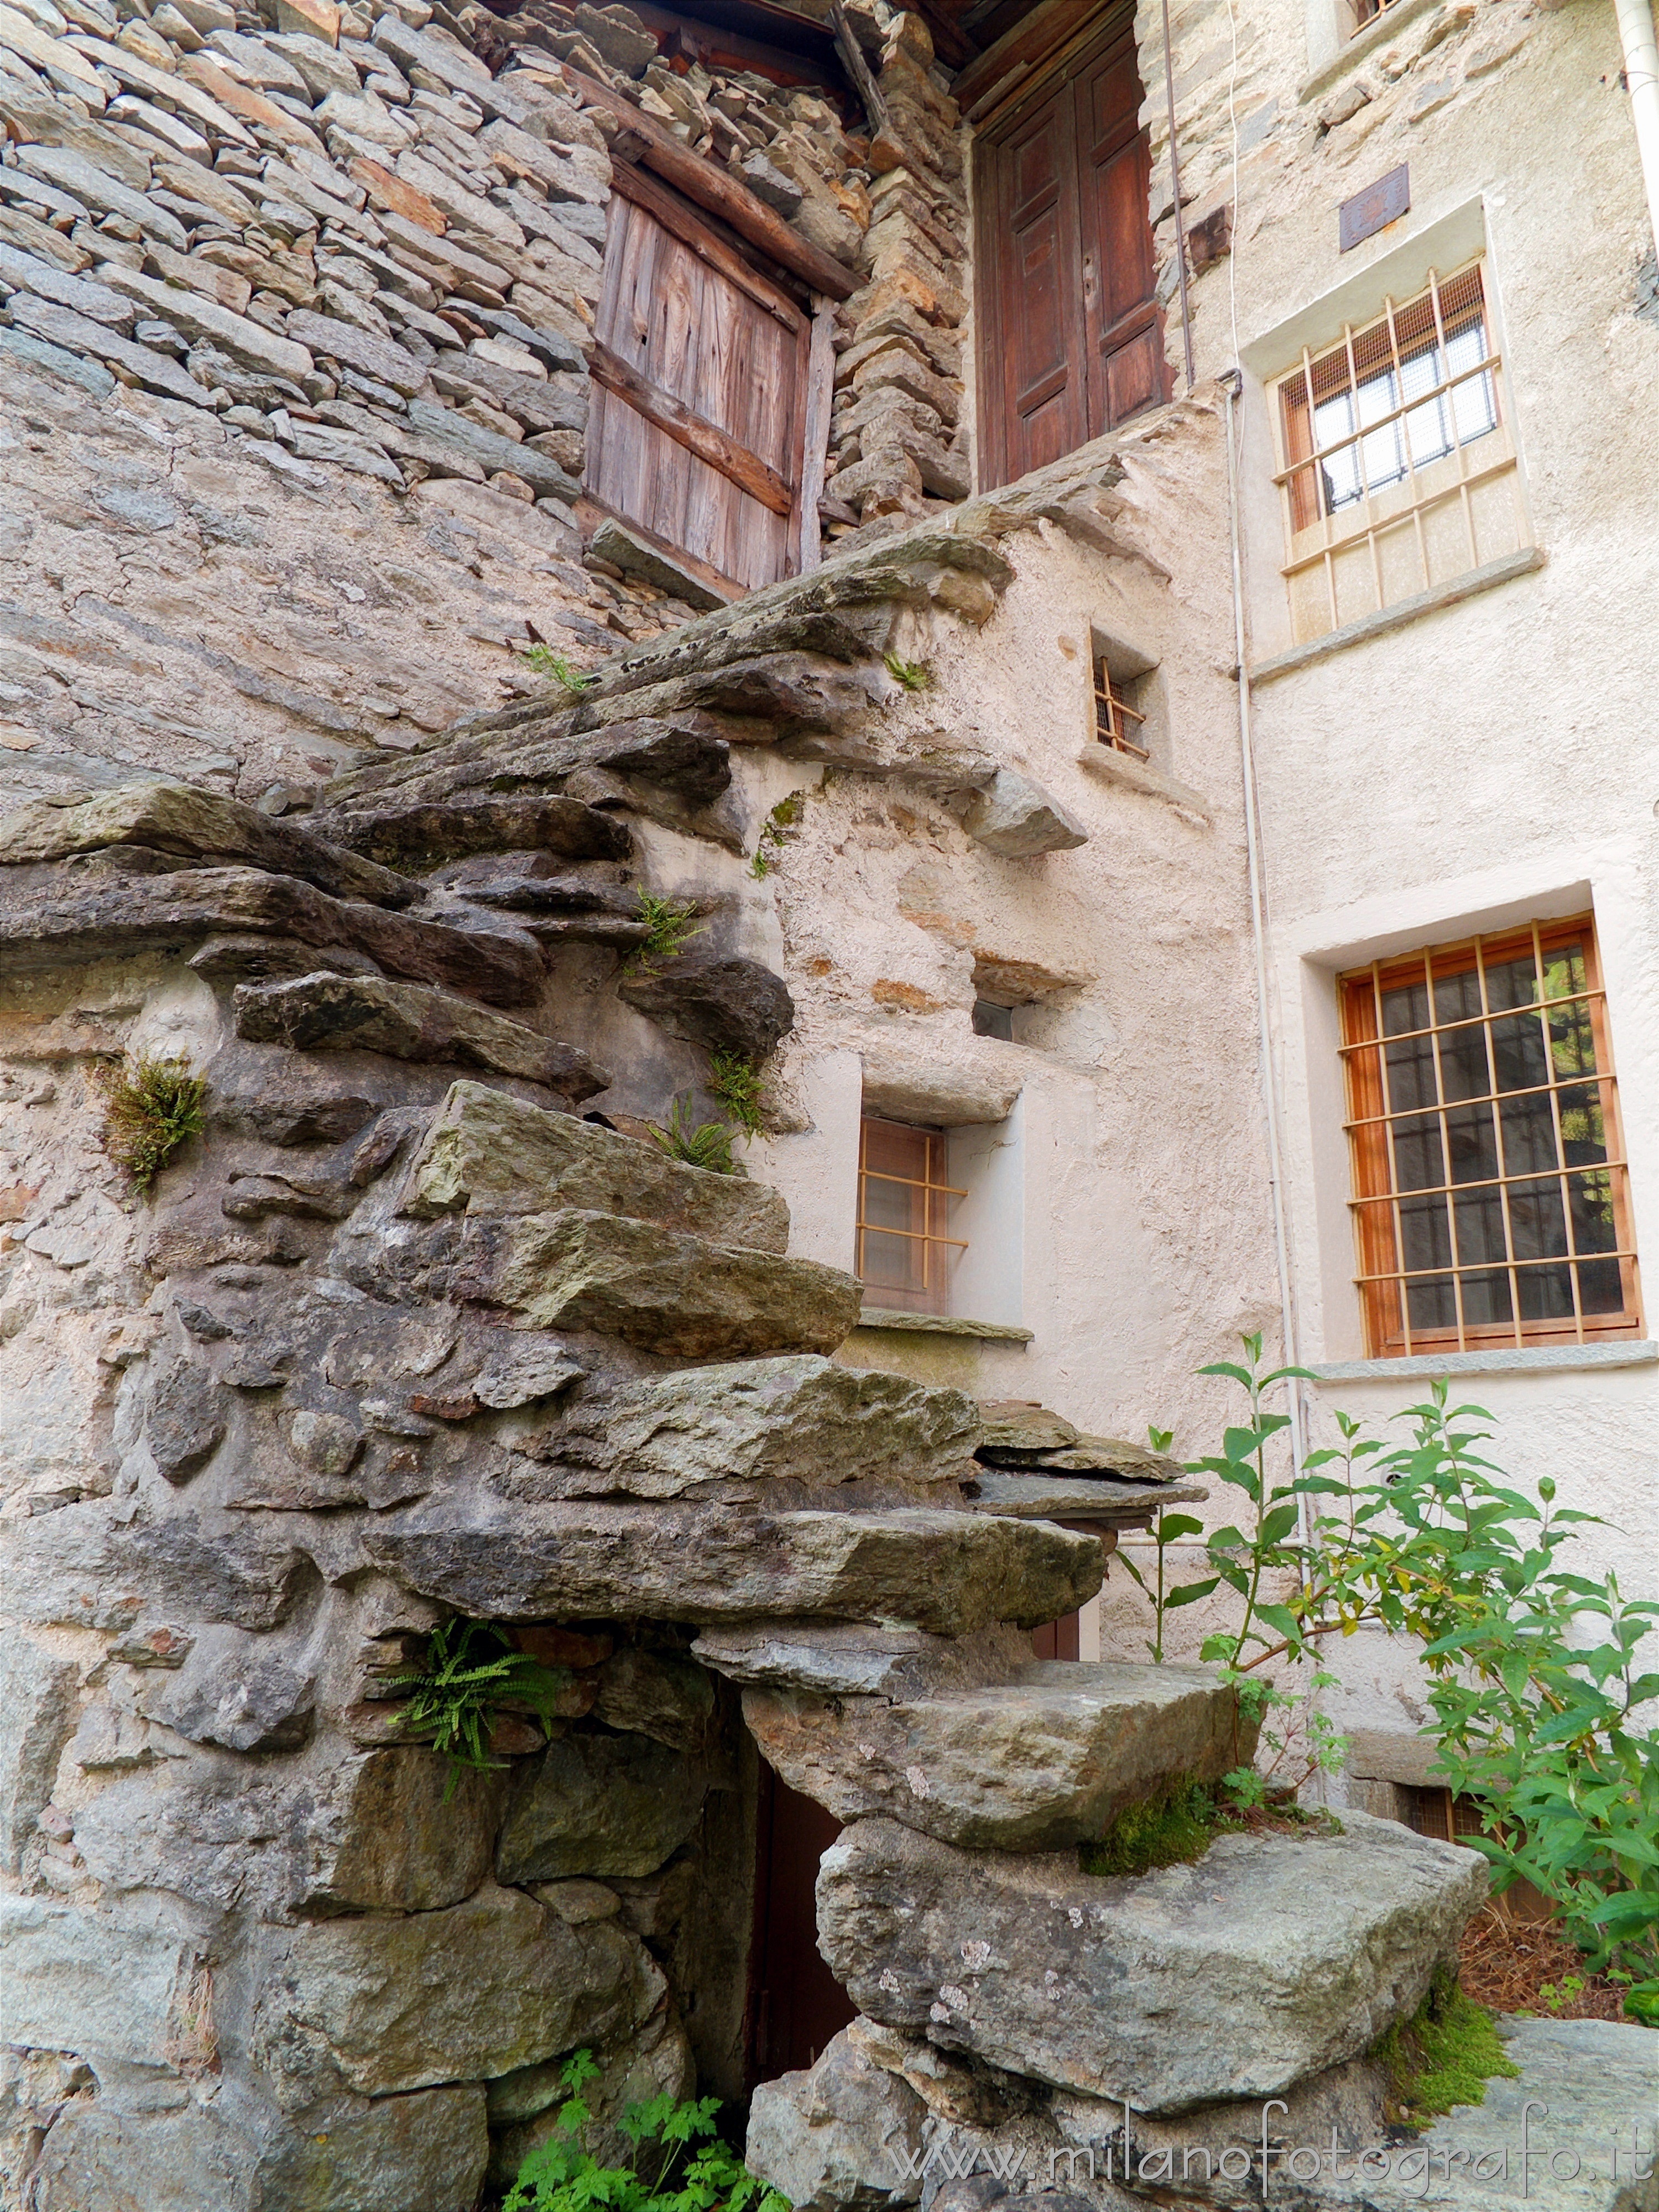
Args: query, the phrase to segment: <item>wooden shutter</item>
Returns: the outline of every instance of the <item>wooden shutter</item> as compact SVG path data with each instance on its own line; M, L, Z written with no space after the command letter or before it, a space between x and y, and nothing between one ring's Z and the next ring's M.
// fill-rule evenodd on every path
M1031 95L978 142L980 313L978 338L982 482L993 486L1046 465L1167 395L1148 207L1149 149L1138 119L1142 94L1130 18L1121 14L1043 94Z
M593 360L585 487L594 501L660 539L729 587L756 588L817 562L817 495L827 428L827 344L815 346L812 314L750 263L666 186L618 163L611 211Z

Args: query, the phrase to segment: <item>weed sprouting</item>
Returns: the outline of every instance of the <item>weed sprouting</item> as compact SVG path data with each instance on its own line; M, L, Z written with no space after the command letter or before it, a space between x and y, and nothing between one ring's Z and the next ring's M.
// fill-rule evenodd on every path
M489 1758L489 1741L496 1713L508 1702L530 1708L544 1727L553 1719L555 1702L571 1679L568 1669L550 1667L514 1649L505 1632L494 1626L455 1616L432 1632L425 1668L392 1678L386 1687L410 1693L397 1723L400 1732L431 1736L433 1748L448 1757L451 1767L444 1795L447 1802L465 1772L501 1766L505 1762Z
M884 664L889 672L907 691L916 692L927 688L931 681L931 673L926 664L905 659L891 652L884 655Z
M706 1171L727 1176L738 1172L732 1154L732 1130L726 1123L713 1121L696 1125L691 1121L689 1098L677 1099L666 1124L647 1123L652 1139L672 1159Z
M592 675L580 671L563 654L543 642L538 641L522 649L520 656L534 672L550 678L573 695L582 695L592 688L595 680Z
M137 1193L146 1194L158 1175L182 1145L203 1134L207 1084L180 1059L141 1055L121 1070L106 1070L97 1079L105 1097L104 1145L107 1155L128 1173Z
M757 1065L734 1050L717 1049L711 1054L709 1073L705 1087L733 1122L750 1138L759 1133L762 1127L761 1105L764 1092L763 1079Z

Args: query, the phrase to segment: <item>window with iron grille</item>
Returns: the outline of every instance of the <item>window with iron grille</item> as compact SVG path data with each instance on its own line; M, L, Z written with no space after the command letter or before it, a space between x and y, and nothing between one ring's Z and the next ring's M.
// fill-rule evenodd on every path
M946 1139L944 1131L865 1116L861 1121L855 1269L864 1285L865 1303L873 1307L944 1314L948 1310L950 1282L954 1262L967 1241L948 1235L951 1201L967 1194L946 1182Z
M1443 278L1431 272L1426 289L1401 305L1385 299L1382 317L1364 327L1345 326L1341 343L1316 356L1304 349L1301 367L1278 384L1277 424L1288 556L1285 567L1297 640L1304 642L1517 551L1528 540L1482 270L1478 262Z
M1591 1340L1640 1333L1638 1283L1606 1010L1590 917L1434 947L1340 977L1357 1277L1370 1356Z
M1133 702L1134 685L1131 681L1113 677L1103 655L1096 659L1095 706L1097 734L1100 741L1144 763L1149 759L1149 749L1140 742L1146 716Z
M1397 3L1397 0L1352 0L1352 29L1351 35L1357 33Z

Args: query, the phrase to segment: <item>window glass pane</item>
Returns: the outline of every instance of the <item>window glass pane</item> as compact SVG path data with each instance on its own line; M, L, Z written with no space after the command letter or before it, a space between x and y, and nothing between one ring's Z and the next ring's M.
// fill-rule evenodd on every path
M1549 1258L1567 1253L1565 1218L1559 1181L1555 1179L1512 1186L1510 1194L1510 1213L1513 1253L1517 1261Z
M1395 1185L1401 1191L1436 1188L1446 1182L1438 1115L1413 1118L1396 1123L1393 1130Z
M1500 1108L1504 1168L1509 1175L1526 1174L1558 1167L1553 1114L1548 1092L1534 1092L1517 1099L1505 1101Z
M1483 1013L1479 972L1473 963L1454 973L1437 972L1434 987L1434 1003L1437 1021L1449 1024L1477 1018Z
M1498 1172L1496 1132L1491 1107L1455 1109L1446 1113L1446 1129L1450 1157L1450 1182L1457 1184L1482 1182L1496 1177Z
M1569 1318L1573 1315L1571 1272L1567 1267L1543 1267L1523 1269L1519 1275L1521 1318L1524 1321L1548 1321Z
M1440 1074L1444 1095L1448 1100L1488 1097L1492 1089L1485 1024L1477 1023L1443 1032L1439 1041Z
M1504 1016L1492 1021L1491 1027L1497 1074L1497 1089L1501 1092L1533 1089L1548 1083L1550 1066L1546 1054L1544 1024L1536 1013Z
M1386 1045L1384 1058L1389 1073L1389 1102L1391 1111L1401 1112L1438 1103L1438 1089L1431 1038L1425 1036Z
M1588 1166L1600 1164L1607 1158L1606 1135L1599 1086L1563 1086L1557 1095L1566 1165Z
M1554 1074L1558 1081L1595 1072L1596 1060L1594 1029L1588 1002L1576 1000L1551 1009L1547 1017L1550 1042L1550 1057Z
M1466 1273L1460 1278L1465 1328L1492 1326L1513 1321L1513 1307L1507 1273Z
M1399 1210L1404 1265L1407 1273L1431 1270L1449 1264L1452 1255L1449 1218L1444 1198L1402 1198Z
M1488 1003L1493 1011L1532 1006L1536 999L1536 970L1529 951L1522 956L1486 963Z
M1610 1177L1603 1172L1571 1175L1567 1177L1575 1249L1580 1253L1612 1251L1618 1248Z
M1497 1186L1488 1186L1469 1194L1460 1194L1454 1201L1457 1238L1457 1260L1462 1266L1507 1259L1502 1194Z

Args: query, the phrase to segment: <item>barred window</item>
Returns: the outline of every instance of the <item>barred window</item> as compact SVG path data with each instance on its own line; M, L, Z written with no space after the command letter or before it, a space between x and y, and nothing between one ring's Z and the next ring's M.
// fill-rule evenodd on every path
M1370 1356L1575 1341L1640 1333L1637 1274L1605 1005L1589 916L1425 950L1340 977L1358 1282Z
M866 1115L861 1121L855 1269L864 1285L866 1303L874 1307L944 1314L948 1310L950 1279L955 1258L967 1243L948 1234L950 1202L967 1194L946 1182L946 1140L944 1130L907 1125Z
M1279 384L1279 472L1289 554L1285 568L1298 642L1318 636L1516 550L1527 538L1481 269L1477 263L1443 279L1431 272L1426 290L1402 305L1385 299L1382 318L1364 327L1345 326L1342 343L1316 356L1304 349L1301 368Z

